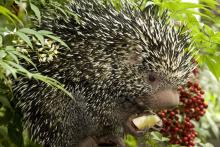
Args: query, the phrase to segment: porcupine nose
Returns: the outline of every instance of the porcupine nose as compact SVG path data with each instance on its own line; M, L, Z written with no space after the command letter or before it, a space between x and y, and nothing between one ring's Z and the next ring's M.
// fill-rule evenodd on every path
M156 93L155 96L157 98L158 102L158 107L160 107L160 109L165 108L170 108L178 105L179 103L179 95L177 91L169 89L165 90L163 90Z

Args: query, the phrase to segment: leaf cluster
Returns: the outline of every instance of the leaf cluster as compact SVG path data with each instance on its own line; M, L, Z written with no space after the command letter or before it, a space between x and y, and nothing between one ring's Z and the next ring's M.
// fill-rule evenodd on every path
M71 94L65 89L63 84L59 82L52 78L43 75L37 72L33 73L27 70L21 63L27 64L37 69L35 65L32 61L29 55L30 52L39 52L36 44L42 48L52 48L51 44L47 45L48 41L55 42L61 46L68 47L60 38L56 36L51 32L44 30L40 30L36 31L35 29L31 27L31 18L35 17L40 24L41 20L41 14L40 10L36 4L32 3L32 1L24 1L26 0L16 1L12 0L8 1L0 0L0 147L8 147L37 146L29 140L27 131L23 128L22 121L22 116L19 111L11 101L13 98L13 94L12 90L13 80L18 79L21 77L33 78L44 82L53 87L61 90L68 95L73 98Z

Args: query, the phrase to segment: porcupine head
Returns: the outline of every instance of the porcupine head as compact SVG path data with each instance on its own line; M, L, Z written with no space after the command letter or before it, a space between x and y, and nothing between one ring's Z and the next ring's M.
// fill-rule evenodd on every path
M111 4L103 5L99 0L76 0L67 6L70 11L76 14L80 21L78 23L72 15L66 17L61 14L57 13L57 16L47 13L42 18L42 22L38 27L42 29L50 30L66 42L70 48L61 47L57 58L49 64L43 64L39 63L38 67L39 71L56 79L67 85L70 90L75 89L77 84L84 90L83 95L76 99L76 103L67 107L68 111L74 111L74 114L70 112L69 116L74 115L75 120L83 125L88 124L92 126L93 130L80 128L85 132L83 138L93 137L92 141L88 141L87 146L91 146L91 142L101 142L105 142L105 136L122 137L124 133L130 133L134 135L140 135L137 129L132 127L130 119L133 115L139 116L147 113L152 110L157 110L177 105L179 100L177 90L178 85L188 78L189 74L193 69L192 60L188 35L168 22L167 12L160 14L156 6L148 6L143 10L133 8L129 3L122 3L122 10L117 10ZM76 115L80 117L85 117L85 120L78 121ZM72 129L64 129L68 132ZM82 141L81 145L87 144ZM85 122L89 119L92 122ZM184 48L188 48L187 53ZM44 102L47 98L42 98ZM77 111L73 109L77 106ZM47 72L44 71L47 67Z

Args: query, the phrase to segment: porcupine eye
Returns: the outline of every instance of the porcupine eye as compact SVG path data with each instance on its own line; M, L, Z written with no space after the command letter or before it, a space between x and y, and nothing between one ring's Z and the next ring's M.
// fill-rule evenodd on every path
M158 89L161 82L159 79L160 78L156 75L158 74L153 73L149 73L147 79L149 83L155 91L156 90Z
M153 83L154 82L156 81L156 76L154 74L150 73L148 76L148 80Z

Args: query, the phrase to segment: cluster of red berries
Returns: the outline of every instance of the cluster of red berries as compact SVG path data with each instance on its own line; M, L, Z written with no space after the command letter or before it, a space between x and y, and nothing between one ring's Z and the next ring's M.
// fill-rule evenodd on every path
M180 98L180 104L177 108L169 110L164 110L158 113L158 114L162 119L163 123L163 127L161 130L162 134L170 139L169 142L171 144L177 144L190 147L194 147L195 145L194 140L196 136L197 138L197 133L194 128L194 126L191 120L199 121L201 117L205 114L206 109L208 106L204 101L204 92L199 85L198 80L197 82L198 74L198 70L197 68L193 71L194 75L194 78L185 85L179 87L178 92L179 90Z

